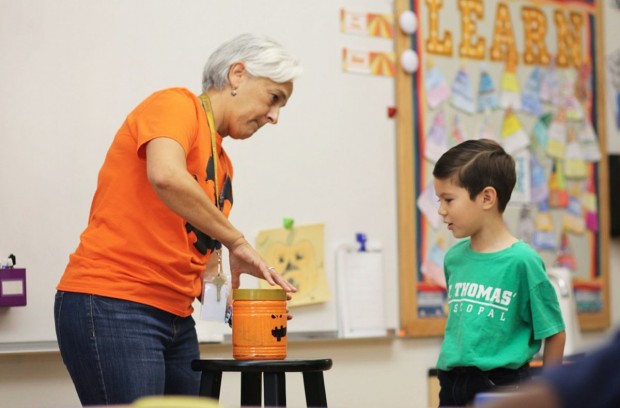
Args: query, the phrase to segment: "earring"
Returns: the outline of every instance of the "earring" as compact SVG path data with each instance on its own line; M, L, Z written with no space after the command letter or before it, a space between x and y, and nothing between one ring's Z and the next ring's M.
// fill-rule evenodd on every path
M231 92L231 94L233 97L237 95L237 91L236 89L232 89Z

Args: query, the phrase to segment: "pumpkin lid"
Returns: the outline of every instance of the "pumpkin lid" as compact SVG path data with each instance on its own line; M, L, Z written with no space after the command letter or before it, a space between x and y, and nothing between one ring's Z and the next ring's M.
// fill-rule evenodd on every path
M236 300L286 300L286 294L283 290L279 289L233 289L233 299Z

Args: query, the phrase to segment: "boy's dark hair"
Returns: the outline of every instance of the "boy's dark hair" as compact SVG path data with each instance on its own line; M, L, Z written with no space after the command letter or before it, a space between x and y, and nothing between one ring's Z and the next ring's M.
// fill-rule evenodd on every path
M492 187L497 191L499 213L503 213L510 198L516 182L515 160L496 142L489 139L481 139L477 140L467 140L453 147L443 154L434 166L433 177L443 180L450 179L457 185L466 189L472 201L486 186Z

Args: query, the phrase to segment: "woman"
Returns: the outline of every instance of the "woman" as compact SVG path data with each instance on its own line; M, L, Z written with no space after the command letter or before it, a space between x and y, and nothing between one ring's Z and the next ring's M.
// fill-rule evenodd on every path
M191 370L190 363L200 355L192 314L192 301L201 295L203 274L211 257L222 244L228 249L233 288L239 287L240 274L245 273L264 279L290 293L296 289L265 262L227 218L233 202L231 183L234 169L222 146L222 138L247 139L266 123L277 124L280 110L290 98L294 80L301 72L299 61L271 39L246 33L222 45L210 57L203 71L203 95L197 96L183 88L171 88L154 93L130 113L116 135L100 171L88 223L57 287L55 306L56 333L61 353L83 405L125 404L145 395L175 394L198 395L200 374Z

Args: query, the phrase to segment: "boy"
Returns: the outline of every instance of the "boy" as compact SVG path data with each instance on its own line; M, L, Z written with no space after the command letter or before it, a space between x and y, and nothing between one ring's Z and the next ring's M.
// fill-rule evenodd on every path
M538 351L544 338L545 342L543 361L545 365L562 361L565 338L564 325L556 293L546 274L544 263L537 253L526 244L513 236L504 223L503 214L516 182L515 162L499 144L491 140L467 140L445 152L437 162L433 171L435 191L439 199L439 213L456 239L470 237L455 244L447 253L443 262L447 285L449 312L444 338L437 364L440 387L440 406L462 406L471 402L476 393L489 390L493 387L519 383L529 379L529 362Z

